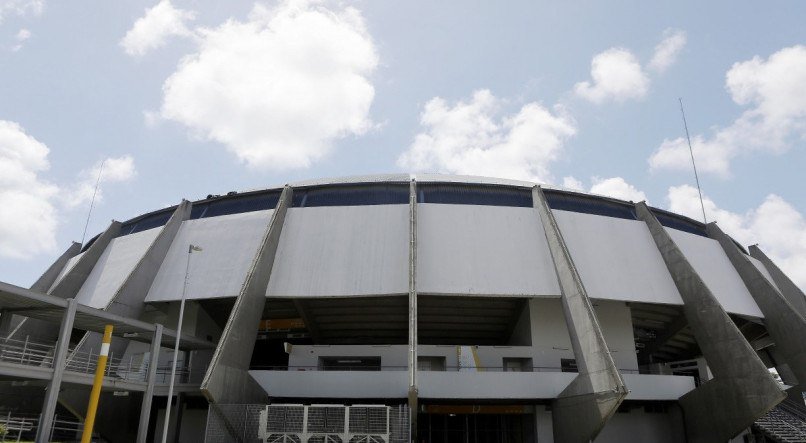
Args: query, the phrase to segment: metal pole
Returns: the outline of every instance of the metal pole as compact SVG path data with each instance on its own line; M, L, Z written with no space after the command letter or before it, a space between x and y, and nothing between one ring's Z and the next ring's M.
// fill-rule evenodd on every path
M180 304L180 308L176 331L176 338L168 393L164 424L163 423L162 443L166 443L170 418L170 409L173 392L179 347L184 312L186 291L188 283L191 256L194 249L199 251L202 249L190 244L188 250L188 256L186 264L186 269L185 276Z
M696 182L700 200L703 217L703 223L707 223L702 194L697 171L690 138L684 111L683 107L682 98L679 98L680 107L686 135L690 152L691 159L695 176L695 180Z
M93 386L91 392L88 406L87 415L85 420L81 443L90 443L92 435L96 413L100 395L106 365L112 336L113 325L106 325L104 331L101 349L96 368Z
M150 360L148 366L146 382L147 386L145 391L141 408L141 412L137 438L137 443L145 443L147 438L154 387L156 379L156 374L159 358L161 340L163 327L161 324L156 324L155 330L150 349Z

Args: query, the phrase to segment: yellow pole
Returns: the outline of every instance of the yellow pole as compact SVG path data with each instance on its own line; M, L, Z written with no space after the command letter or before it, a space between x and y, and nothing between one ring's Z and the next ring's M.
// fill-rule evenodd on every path
M87 412L85 420L81 443L90 443L99 399L110 346L113 328L113 325L106 325L104 331L101 350L97 363L92 390L91 390Z

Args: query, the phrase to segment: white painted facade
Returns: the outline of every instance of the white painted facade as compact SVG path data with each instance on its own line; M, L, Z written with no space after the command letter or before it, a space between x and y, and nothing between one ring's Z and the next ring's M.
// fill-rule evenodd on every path
M162 228L151 229L112 239L76 296L77 302L94 308L105 308L113 298L150 246Z
M202 250L192 254L186 295L187 299L198 299L236 297L254 260L255 255L268 226L273 210L266 210L184 221L182 224L157 274L145 300L147 302L169 301L181 299L188 258L188 249L190 244L201 246Z

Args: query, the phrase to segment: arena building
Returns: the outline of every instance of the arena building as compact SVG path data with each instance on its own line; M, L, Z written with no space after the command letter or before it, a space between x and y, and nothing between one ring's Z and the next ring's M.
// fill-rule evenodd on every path
M216 195L117 222L83 245L73 244L29 290L0 282L0 411L12 436L34 434L40 442L71 432L63 422L83 419L103 324L116 326L95 431L107 441L159 441L166 412L167 378L177 340L180 348L177 395L169 411L172 441L359 442L695 442L785 440L780 422L799 424L799 380L806 380L806 297L758 247L743 248L713 223L706 224L647 205L510 180L421 174L370 176L300 182L264 190ZM175 329L182 300L186 300L180 341ZM789 389L790 398L768 369L775 367Z

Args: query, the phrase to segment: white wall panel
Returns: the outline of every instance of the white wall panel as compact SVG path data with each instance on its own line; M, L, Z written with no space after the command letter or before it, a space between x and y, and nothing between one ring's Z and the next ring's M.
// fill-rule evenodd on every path
M418 244L417 261L417 289L419 293L533 296L559 296L559 286L538 213L532 208L507 207L471 205L419 204L417 211Z
M727 312L758 317L764 317L725 253L716 241L708 238L669 228L665 228L719 302Z
M751 262L764 276L770 283L775 288L780 290L767 269L760 261L755 258L748 255L747 257Z
M76 264L79 260L84 254L86 252L82 252L77 255L69 259L62 270L59 273L53 284L49 289L49 291L53 290L64 277Z
M287 213L267 293L271 297L302 296L337 296L402 294L408 292L409 217L409 205L373 205L362 206L290 208Z
M97 308L105 308L150 246L163 227L159 227L112 239L104 251L85 282L77 294L76 299L78 303Z
M146 302L180 300L181 298L188 258L188 248L190 244L199 246L204 250L192 253L186 298L193 299L236 297L239 293L272 216L273 209L184 221L167 254L146 298Z
M555 217L588 294L591 298L682 305L682 300L648 229L644 222L567 211L553 210Z

